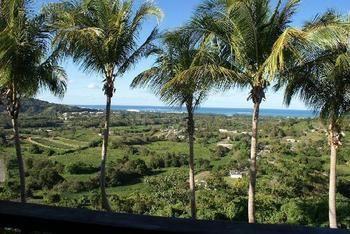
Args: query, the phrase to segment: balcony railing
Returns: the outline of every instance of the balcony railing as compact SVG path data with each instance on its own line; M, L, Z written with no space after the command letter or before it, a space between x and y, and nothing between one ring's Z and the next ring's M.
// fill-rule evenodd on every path
M98 234L105 233L150 233L154 234L159 233L217 233L224 234L228 233L241 234L303 234L350 234L345 230L336 230L285 225L274 225L252 224L239 223L224 221L198 221L187 219L156 217L126 214L121 214L104 212L81 209L77 209L54 207L32 204L24 204L4 201L0 201L0 227L18 229L26 233L33 231L55 233L94 233Z

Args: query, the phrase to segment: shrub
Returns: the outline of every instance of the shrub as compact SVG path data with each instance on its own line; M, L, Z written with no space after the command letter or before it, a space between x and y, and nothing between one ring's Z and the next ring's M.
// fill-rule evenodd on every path
M48 203L49 204L57 203L61 201L61 195L59 193L53 192L51 192L47 194L46 195L44 198L44 202Z
M69 187L69 191L72 192L77 193L82 192L86 190L84 182L80 181L74 181L70 183Z
M128 171L132 172L140 176L143 176L148 174L149 172L149 170L146 164L143 160L139 159L135 160L129 161L125 164L125 170Z
M150 155L151 152L146 148L145 147L141 147L139 151L139 154L142 156L146 156Z
M209 170L213 167L210 165L210 161L209 160L200 158L201 159L198 159L196 164L195 164L197 168L197 170L204 171Z
M125 148L126 154L127 156L134 155L138 154L139 152L138 148L136 147L127 145Z
M7 146L8 144L7 140L6 135L2 128L0 128L0 145L3 146Z
M146 196L140 194L136 194L135 196L131 198L132 213L137 214L146 214L151 210L154 203L153 199Z
M126 184L135 181L137 181L139 178L149 174L150 170L144 161L140 159L130 161L126 158L122 159L124 160L119 160L116 164L108 169L107 176L107 181L110 186L116 186Z
M78 193L82 192L89 191L96 189L99 187L99 179L96 175L94 178L93 176L90 180L84 181L78 181L76 180L67 182L67 181L64 182L55 187L56 192L57 191L64 192Z
M124 144L129 145L142 145L146 143L146 140L143 138L139 136L133 136L131 137L125 137L125 139L123 141Z
M217 147L216 148L215 153L215 157L220 158L225 157L228 152L231 150L226 147L220 146L219 146Z
M151 156L149 160L148 166L153 169L160 169L165 167L165 164L164 159L159 156Z
M126 199L122 199L116 195L113 195L110 200L111 204L116 211L116 212L131 213L133 212L132 207L133 205L131 201Z
M29 150L30 153L35 154L41 154L45 151L38 146L39 145L33 144L32 144Z
M187 170L177 170L166 175L162 174L157 176L145 177L144 182L152 191L156 191L152 195L155 201L159 200L160 201L164 201L168 204L181 204L182 206L186 206L188 202L188 184L187 180L188 180Z
M52 149L48 149L47 154L49 156L53 156L56 152L56 151Z
M19 180L9 179L5 182L5 186L6 190L8 190L9 193L13 193L18 194L20 191L20 187Z
M286 136L286 134L283 130L282 128L276 127L272 127L274 128L270 129L270 135L271 137L275 137L282 138Z
M10 170L17 170L18 166L18 162L16 158L9 158L11 159L7 160L7 169Z
M227 187L227 185L222 176L221 176L217 173L211 173L209 177L207 179L208 188L213 190L220 189L226 189Z
M123 139L118 138L117 139L113 139L110 144L110 147L113 149L117 149L122 147L125 146L125 145L122 140Z
M66 166L65 169L68 173L73 174L89 174L94 173L98 171L98 168L95 167L91 165L89 165L83 162L75 162Z
M55 185L64 181L63 177L57 171L50 168L46 168L42 170L41 170L38 177L38 181L41 186L45 188L51 189Z
M282 205L280 210L282 215L288 224L306 224L307 222L307 218L304 211L303 210L303 204L300 202L294 200L290 200L290 201Z
M178 155L174 153L167 153L164 160L165 167L180 167L186 165L188 165L187 156L187 155L182 154L178 154Z
M64 178L59 174L63 172L63 165L56 162L52 162L48 160L32 160L30 159L26 161L26 162L28 178L28 188L31 189L51 189L56 185L64 181Z
M123 171L120 169L109 170L107 177L107 182L109 186L118 186L130 183L132 181L134 181L138 179L134 174Z
M345 179L340 179L338 183L338 187L337 189L339 193L348 198L350 198L350 181Z
M96 139L92 140L90 143L89 141L88 147L91 148L100 147L102 144L102 139Z

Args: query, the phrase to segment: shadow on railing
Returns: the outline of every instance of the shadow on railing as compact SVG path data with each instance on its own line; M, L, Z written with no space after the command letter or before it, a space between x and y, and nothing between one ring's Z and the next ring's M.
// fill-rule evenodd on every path
M268 225L250 224L221 221L196 221L188 219L182 219L123 214L111 213L78 209L52 207L33 204L24 204L4 201L0 201L0 227L19 229L26 233L33 231L55 233L94 233L98 234L105 233L150 233L154 234L159 233L215 233L226 234L224 233L245 234L295 234L335 234L350 233L344 230L337 230L314 228L286 225Z

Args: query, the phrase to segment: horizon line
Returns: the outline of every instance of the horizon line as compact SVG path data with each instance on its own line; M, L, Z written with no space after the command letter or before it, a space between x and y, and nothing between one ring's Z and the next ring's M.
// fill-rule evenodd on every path
M141 105L130 104L132 105L124 104L112 104L111 106L131 107L153 107L170 108L175 109L181 107L177 107L165 105L145 105L139 104ZM49 103L61 105L76 106L105 106L105 104L79 104L65 103L61 103L49 101L38 98L36 99ZM313 110L307 109L303 109L284 107L278 108L268 107L266 108L262 107L261 110L280 110L299 111L307 111L314 112ZM230 109L254 109L251 107L228 107L216 106L218 107L212 106L200 106L197 108L211 108Z
M113 103L111 106L130 107L154 107L169 108L174 109L183 108L185 107L179 107L163 105L135 105L117 104L113 105ZM197 108L201 108L216 109L214 108L223 109L254 109L250 107L222 107L204 106L200 106ZM287 107L285 108L259 108L262 110L280 110L299 111L306 111L313 112L313 110L305 109L291 109ZM105 104L62 104L65 105L82 107L87 106L85 107L94 106L105 106ZM60 103L55 103L58 104Z

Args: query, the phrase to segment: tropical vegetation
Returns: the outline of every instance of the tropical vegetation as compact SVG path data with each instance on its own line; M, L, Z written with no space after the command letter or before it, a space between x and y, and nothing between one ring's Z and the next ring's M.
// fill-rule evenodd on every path
M177 31L164 34L160 43L160 47L151 49L148 54L157 56L155 66L138 75L134 80L132 84L133 87L141 86L147 86L153 90L163 100L171 105L185 106L187 113L187 128L189 148L189 175L191 214L192 218L196 218L195 186L194 155L194 139L195 129L194 114L196 109L206 98L214 82L216 86L221 86L225 84L233 74L230 70L226 69L220 64L218 54L214 49L203 46L198 47L198 36L189 30L181 29Z
M25 0L6 0L1 2L0 9L2 13L0 16L0 39L1 43L0 50L0 101L4 104L9 115L11 117L14 137L14 142L19 169L21 193L21 201L26 203L25 174L20 139L18 118L20 113L21 99L27 97L32 97L36 95L40 89L45 88L49 89L54 95L62 96L66 89L66 75L63 69L57 65L57 59L53 53L49 54L50 49L49 44L50 37L42 15L31 16Z
M337 228L336 207L336 178L337 150L342 144L342 133L341 128L343 119L350 109L349 90L349 82L350 60L348 48L348 39L349 21L336 14L335 12L329 11L310 22L306 23L302 32L305 36L303 46L294 46L294 56L303 57L298 62L287 68L281 67L282 77L276 87L278 89L285 86L285 103L289 105L293 97L297 96L304 101L307 106L317 112L327 127L328 137L328 142L330 146L329 198L329 220L331 228ZM300 35L295 35L291 38L301 38ZM276 56L281 62L283 59ZM326 42L319 42L323 39ZM336 31L333 30L336 26Z
M141 58L149 47L157 32L155 27L144 42L140 46L138 39L140 31L145 20L150 16L155 16L160 20L162 17L162 11L150 2L146 2L134 10L134 6L133 1L107 0L83 0L81 1L70 1L50 5L46 10L54 34L53 47L66 56L71 56L74 62L78 63L84 71L92 71L102 76L103 87L103 91L106 97L106 112L104 124L100 172L100 184L102 200L102 207L107 210L111 210L109 204L105 190L105 175L108 145L111 105L112 98L116 90L115 86L116 78L120 77Z
M103 209L110 211L204 219L224 219L268 223L286 223L349 228L350 181L348 141L344 133L349 132L350 85L349 18L330 10L305 23L301 28L292 27L292 19L299 6L299 0L207 0L198 6L192 18L185 26L161 33L156 26L142 36L142 28L149 17L156 17L159 23L163 16L162 10L149 0L139 5L131 0L72 0L47 4L37 16L30 9L30 0L1 0L0 8L0 164L5 162L7 180L0 184L0 199L17 199L19 193L22 202L30 201L79 208ZM94 110L63 106L54 106L31 99L42 90L47 89L56 96L62 97L66 90L66 74L59 63L70 58L83 70L101 77L106 103L104 114ZM111 110L111 103L117 87L116 82L144 56L155 60L154 65L134 77L131 88L146 87L168 105L185 109L185 114L135 113ZM236 87L249 89L248 100L253 101L252 120L239 116L212 116L195 114L198 108L212 92L223 92ZM275 90L284 90L284 104L289 105L296 96L321 119L272 118L259 116L267 88L274 86ZM101 159L96 157L101 147ZM20 137L19 126L23 131Z
M250 178L248 198L249 223L255 223L255 201L257 168L256 163L258 151L259 114L260 106L264 99L266 90L273 78L268 75L265 71L269 63L268 57L273 53L273 46L280 37L282 37L285 30L289 25L297 7L300 1L298 0L279 1L274 5L271 0L255 0L243 1L239 0L227 1L219 0L215 1L209 0L199 6L193 24L194 30L201 32L208 37L213 36L221 49L221 55L228 60L228 68L234 70L237 76L232 79L233 83L243 87L250 87L250 92L247 100L253 101L252 130L250 157Z

